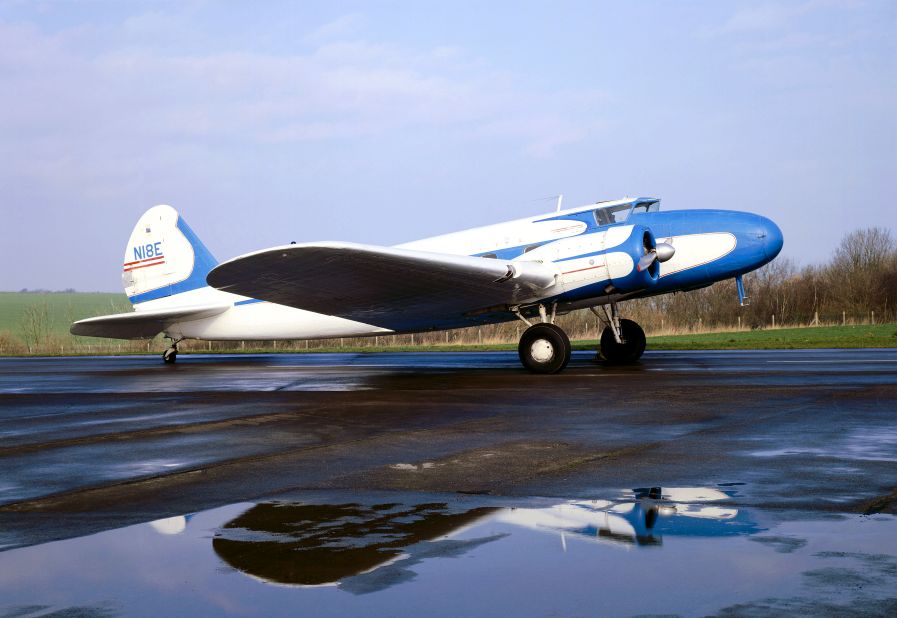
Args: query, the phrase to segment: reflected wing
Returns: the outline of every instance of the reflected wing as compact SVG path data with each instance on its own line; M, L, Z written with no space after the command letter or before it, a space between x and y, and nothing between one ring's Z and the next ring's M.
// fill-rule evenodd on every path
M70 332L74 335L128 339L150 338L167 329L174 323L195 320L213 316L221 313L228 309L230 305L217 305L213 306L205 305L153 311L149 310L103 316L81 320L71 325Z
M498 305L522 303L545 295L545 289L555 283L555 269L536 262L517 262L348 243L326 242L282 246L245 255L221 264L209 273L207 280L210 285L221 290L314 312L341 317L396 330L426 329L453 322L462 323L464 314Z

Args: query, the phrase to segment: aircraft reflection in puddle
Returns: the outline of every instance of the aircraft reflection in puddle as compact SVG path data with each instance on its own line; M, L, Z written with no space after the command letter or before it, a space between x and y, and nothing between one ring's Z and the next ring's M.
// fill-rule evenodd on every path
M358 594L380 590L416 577L410 567L432 557L457 557L468 551L510 535L518 527L558 534L564 551L568 537L627 546L660 546L664 535L706 537L754 534L762 530L737 508L711 504L729 499L731 495L714 488L654 488L635 489L618 501L601 500L571 501L543 508L482 507L460 510L445 503L430 503L411 506L398 503L371 504L316 504L269 502L256 504L223 526L212 540L214 551L226 563L240 571L268 583L299 586L339 585L341 589ZM157 521L151 525L164 534L175 534L188 524L189 516ZM480 529L490 534L470 537Z
M615 501L602 500L572 501L541 509L511 509L502 511L496 518L503 522L538 530L559 533L565 548L568 534L600 541L645 546L662 545L663 535L706 537L752 534L762 530L747 518L747 514L731 507L708 505L704 503L728 500L730 495L713 488L635 488L631 500Z

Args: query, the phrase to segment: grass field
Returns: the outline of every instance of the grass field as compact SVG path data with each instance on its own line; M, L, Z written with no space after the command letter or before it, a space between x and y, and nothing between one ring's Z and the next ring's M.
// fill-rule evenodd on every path
M40 293L0 292L0 355L24 353L21 342L24 338L23 320L27 307L46 307L48 343L33 352L44 354L139 353L147 351L146 342L130 342L69 336L68 329L72 321L92 316L129 311L131 307L123 293ZM660 350L712 349L837 348L873 347L882 348L897 348L897 324L876 325L823 326L808 328L784 328L729 332L694 333L648 337L648 349ZM315 341L306 349L304 342L280 342L276 349L268 342L256 343L248 341L212 345L212 351L258 352L307 352L464 351L516 350L516 343L488 344L361 346L337 346L335 341ZM205 342L185 342L184 349L199 352L209 350ZM574 350L596 349L597 341L574 341ZM19 340L18 345L3 344L2 337L4 332ZM162 350L162 344L158 340L149 345L150 351Z
M816 327L767 329L747 331L676 335L648 337L648 349L676 350L681 349L753 349L828 348L897 348L897 324L875 325L824 326Z
M653 336L647 337L647 349L654 350L725 349L796 349L819 348L897 348L897 324L861 325L784 328L745 331ZM344 352L348 351L367 352L408 351L476 351L517 350L517 343L496 344L393 346L340 348L335 346L308 350L312 352ZM596 350L599 343L595 340L577 340L572 342L574 350Z
M49 336L67 337L69 326L72 321L104 314L130 311L130 304L123 293L103 293L61 292L55 293L27 292L0 292L0 332L5 331L16 337L23 337L23 321L25 312L28 307L47 307L48 332Z

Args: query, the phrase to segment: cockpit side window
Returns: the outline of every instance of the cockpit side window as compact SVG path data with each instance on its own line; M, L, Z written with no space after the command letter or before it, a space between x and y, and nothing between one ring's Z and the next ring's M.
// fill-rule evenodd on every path
M596 222L599 226L610 225L612 222L608 213L606 209L597 209L594 211Z
M655 212L659 210L659 201L654 201L652 202L641 202L635 205L632 210L632 214L638 214L642 213Z
M632 203L627 203L614 206L610 206L594 210L596 223L601 226L624 223L626 221L632 208Z

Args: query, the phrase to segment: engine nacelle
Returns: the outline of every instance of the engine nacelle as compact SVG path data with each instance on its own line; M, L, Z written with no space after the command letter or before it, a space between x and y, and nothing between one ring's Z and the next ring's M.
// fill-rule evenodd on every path
M640 225L634 225L630 235L623 243L608 249L606 256L611 288L609 291L613 293L627 293L650 288L657 284L659 276L659 262L657 258L657 246L655 237L648 227Z

